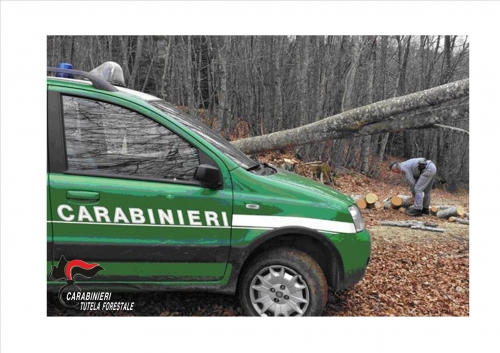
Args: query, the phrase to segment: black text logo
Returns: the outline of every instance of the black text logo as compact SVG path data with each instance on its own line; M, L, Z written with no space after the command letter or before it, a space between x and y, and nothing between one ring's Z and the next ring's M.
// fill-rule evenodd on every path
M75 282L74 278L78 276L90 278L96 275L99 271L104 269L99 264L95 263L89 263L77 259L69 261L62 255L57 266L53 266L49 276L50 279L55 281L65 279L66 283L59 291L59 300L64 307L75 308L80 304L79 296L75 296L74 293L82 292L78 286L74 284Z

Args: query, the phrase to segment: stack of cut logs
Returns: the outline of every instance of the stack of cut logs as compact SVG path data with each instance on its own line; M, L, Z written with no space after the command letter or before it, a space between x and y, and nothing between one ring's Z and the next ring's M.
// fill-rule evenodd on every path
M383 209L384 205L378 200L378 196L374 193L369 193L364 196L358 195L352 195L351 197L356 203L360 209Z
M400 195L389 197L381 201L378 201L378 196L373 193L369 193L365 196L355 195L351 196L360 209L386 209L397 210L400 212L404 213L407 207L413 205L413 197L406 195ZM461 205L441 205L439 206L430 206L430 214L440 218L445 218L452 222L456 222L464 224L469 224L469 215Z

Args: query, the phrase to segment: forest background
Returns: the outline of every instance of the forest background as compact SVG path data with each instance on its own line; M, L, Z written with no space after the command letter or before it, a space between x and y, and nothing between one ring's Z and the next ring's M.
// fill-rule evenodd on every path
M47 36L47 66L55 66L61 62L71 62L75 69L89 71L106 61L115 61L123 67L127 87L157 96L177 105L204 122L229 139L261 135L305 125L354 108L420 91L469 77L469 37L460 35L324 36L251 36ZM295 156L306 161L322 160L334 171L340 167L357 170L369 176L377 175L386 154L404 158L423 157L434 161L438 167L439 181L451 192L469 186L469 122L467 97L448 102L428 110L433 115L443 116L443 124L436 124L431 128L411 129L399 126L391 131L356 137L341 135L335 139L305 144L294 149ZM452 116L447 108L458 108L460 117ZM405 114L409 121L414 113Z

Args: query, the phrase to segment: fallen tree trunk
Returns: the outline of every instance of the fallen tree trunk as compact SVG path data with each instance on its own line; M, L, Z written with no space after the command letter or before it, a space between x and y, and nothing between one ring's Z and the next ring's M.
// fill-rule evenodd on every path
M431 107L460 98L468 97L469 91L469 80L465 79L404 96L393 98L350 110L300 127L260 136L233 141L234 145L245 153L250 154L290 147L352 135L358 132L365 126L387 120L397 115L414 111L418 109ZM384 131L384 127L380 127L377 132ZM374 132L365 131L366 135ZM402 120L408 119L407 115Z
M447 107L431 110L433 111L412 112L412 114L401 114L401 116L391 117L388 119L380 122L367 125L362 128L357 132L353 134L353 137L376 134L386 132L397 132L409 129L415 129L432 128L437 127L441 123L447 121L466 119L469 117L469 108L468 104L460 104L451 107ZM463 134L463 132L454 130L453 131Z

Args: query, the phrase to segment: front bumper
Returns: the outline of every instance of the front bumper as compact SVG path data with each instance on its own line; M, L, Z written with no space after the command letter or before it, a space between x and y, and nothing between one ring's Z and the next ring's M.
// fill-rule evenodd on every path
M370 259L371 251L371 237L366 229L355 234L340 234L332 235L329 239L335 246L338 251L340 257L341 265L337 273L336 290L342 290L353 286L363 278Z

